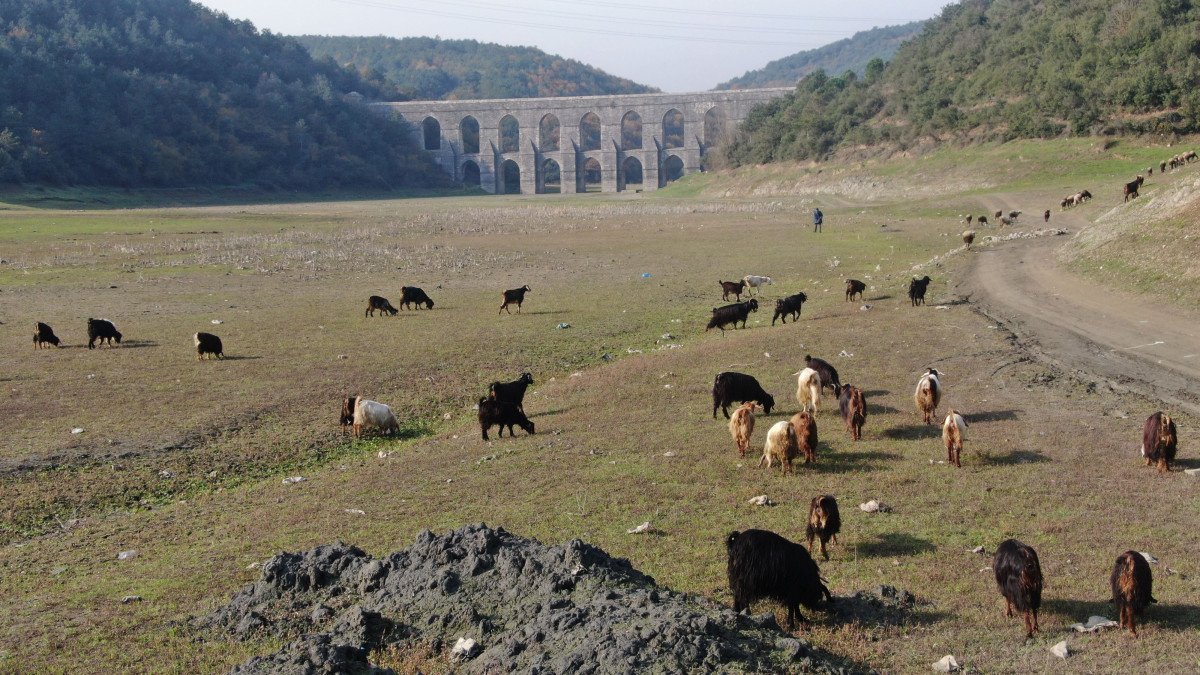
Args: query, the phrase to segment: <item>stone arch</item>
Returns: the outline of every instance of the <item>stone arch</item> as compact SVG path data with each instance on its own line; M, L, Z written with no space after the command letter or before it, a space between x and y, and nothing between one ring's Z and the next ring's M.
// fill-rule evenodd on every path
M584 192L600 192L602 189L602 167L598 159L590 157L583 161L581 173Z
M462 147L463 154L478 154L480 151L480 127L479 123L475 117L468 115L461 120L459 125Z
M662 120L662 139L664 148L679 148L684 147L685 135L684 115L677 109L672 108L665 113Z
M520 151L520 124L514 116L510 115L505 115L500 121L498 127L498 134L500 149L501 153L516 152Z
M673 154L667 156L664 160L660 171L661 183L664 186L669 183L683 177L685 170L683 160L678 156Z
M521 185L520 168L516 161L509 159L503 162L501 166L501 194L521 194Z
M462 181L465 186L470 187L479 187L481 184L481 171L479 166L474 160L467 160L462 167Z
M580 119L579 126L579 137L580 151L598 150L601 148L601 124L599 116L592 112L588 112Z
M621 146L622 150L633 150L643 148L643 127L641 117L636 111L630 110L622 117L621 128Z
M716 105L705 112L704 121L704 129L703 138L705 147L713 147L719 143L725 132L727 119L724 111Z
M424 150L441 150L441 131L440 122L432 116L428 116L422 121L423 141Z
M628 189L632 187L639 190L643 185L644 175L642 164L638 158L631 156L627 156L622 162L621 166L622 172L622 189Z
M539 149L544 152L560 151L560 143L561 125L559 119L553 113L549 113L543 116L539 124Z
M542 181L541 192L545 194L554 194L561 193L562 189L561 167L557 161L551 158L545 158L542 162L541 167Z

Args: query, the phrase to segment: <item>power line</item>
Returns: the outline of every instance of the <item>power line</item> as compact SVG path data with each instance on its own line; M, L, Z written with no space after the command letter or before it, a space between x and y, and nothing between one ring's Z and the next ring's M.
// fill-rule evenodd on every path
M742 18L751 18L775 20L816 21L840 21L871 22L886 21L878 17L832 17L770 14L761 14L737 11L708 10L687 8L656 7L639 4L616 2L604 2L596 0L557 0L561 2L569 2L573 5L588 5L611 8L632 9L650 12L716 16L730 16Z

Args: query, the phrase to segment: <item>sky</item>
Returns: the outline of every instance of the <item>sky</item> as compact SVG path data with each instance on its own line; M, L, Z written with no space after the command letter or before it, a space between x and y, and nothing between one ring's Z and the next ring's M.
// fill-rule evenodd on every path
M778 58L833 42L872 27L892 25L935 16L949 0L740 0L427 0L198 0L201 4L255 24L258 28L289 35L428 36L537 47L545 51L593 65L613 74L670 92L702 91Z

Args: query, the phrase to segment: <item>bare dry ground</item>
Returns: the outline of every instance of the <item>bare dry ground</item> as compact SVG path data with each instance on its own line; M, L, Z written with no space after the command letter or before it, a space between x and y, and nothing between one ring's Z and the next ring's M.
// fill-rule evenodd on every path
M855 663L887 672L923 671L946 653L982 672L1024 672L1060 668L1049 647L1065 637L1076 653L1065 666L1084 673L1135 669L1185 673L1200 667L1200 588L1194 542L1197 478L1145 470L1136 455L1142 420L1160 404L1108 385L1104 378L1040 363L954 291L972 254L951 254L922 269L935 278L928 307L910 308L903 291L911 268L958 247L959 214L1015 201L1031 213L1080 177L1067 175L1037 189L947 188L937 197L894 189L867 203L846 192L827 202L825 233L808 233L808 196L693 196L687 183L664 196L418 200L72 213L20 210L0 212L0 339L13 347L0 353L4 533L0 562L2 668L17 670L127 670L220 671L273 647L192 634L185 620L215 608L258 572L247 567L276 553L343 539L378 555L403 547L419 532L481 521L553 543L580 537L630 561L665 584L728 602L722 542L729 530L760 526L799 540L811 496L834 493L842 504L844 531L822 571L838 594L890 583L923 600L917 611L892 623L844 624L816 613L805 637ZM868 394L869 414L863 441L854 444L824 401L818 462L786 478L738 457L723 422L711 419L711 378L726 368L755 374L781 405L755 429L759 448L769 424L795 412L795 377L805 353L825 357ZM1018 620L1008 620L982 555L1012 535L1038 548L1047 580L1040 637L1025 644ZM1070 635L1067 626L1092 614L1109 614L1107 576L1117 555L1131 548L1155 554L1155 597L1139 640L1124 634ZM538 381L525 402L539 433L483 443L470 406L490 382L525 370ZM910 397L918 374L929 365L946 372L944 412L954 406L971 422L962 470L947 467L938 432L920 424ZM349 391L392 403L405 421L405 438L351 443L335 427L339 398ZM775 277L747 331L702 332L708 309L721 302L717 281L752 273ZM363 319L366 295L398 297L400 285L422 285L438 303L434 310ZM129 344L93 351L80 347L88 315L114 319ZM770 327L771 300L801 290L811 297L799 324ZM189 339L199 329L222 335L230 360L197 363ZM27 343L35 319L52 323L69 348L33 352ZM500 288L532 286L523 315L496 316ZM841 298L845 277L866 279L868 311ZM1191 416L1182 414L1182 467L1195 467ZM872 498L888 503L893 513L867 515L855 507ZM660 535L628 535L624 531L648 519ZM780 503L767 509L746 502L761 493ZM865 176L887 188L887 170Z

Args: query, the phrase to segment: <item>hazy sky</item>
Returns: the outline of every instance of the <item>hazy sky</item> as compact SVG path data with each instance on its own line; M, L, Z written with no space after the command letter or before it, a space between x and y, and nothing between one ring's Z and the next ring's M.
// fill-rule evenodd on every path
M530 46L600 67L608 72L670 92L701 91L778 58L845 38L860 30L933 17L949 0L844 0L840 2L805 0L492 0L199 0L202 4L280 34L431 36Z

